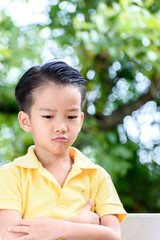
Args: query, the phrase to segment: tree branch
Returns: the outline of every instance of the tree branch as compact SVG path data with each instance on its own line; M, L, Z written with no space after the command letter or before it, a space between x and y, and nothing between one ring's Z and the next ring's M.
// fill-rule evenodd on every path
M122 123L124 117L128 115L131 115L131 113L139 108L147 102L151 100L155 100L154 99L152 95L150 90L149 92L141 96L135 101L130 102L129 104L125 105L124 106L119 108L109 116L101 116L99 120L99 126L100 130L110 130L114 128L119 124Z

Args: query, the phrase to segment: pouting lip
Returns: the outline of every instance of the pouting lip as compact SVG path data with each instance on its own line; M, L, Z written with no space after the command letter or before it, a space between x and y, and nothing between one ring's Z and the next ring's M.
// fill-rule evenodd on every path
M68 138L67 138L63 136L59 136L52 139L55 141L64 141L64 142L68 141Z

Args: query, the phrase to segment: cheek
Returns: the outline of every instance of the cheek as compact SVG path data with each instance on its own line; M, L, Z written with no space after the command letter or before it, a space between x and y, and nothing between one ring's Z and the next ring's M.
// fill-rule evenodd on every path
M45 125L40 122L41 121L36 121L32 127L32 133L34 136L43 138L43 136L45 136L47 134L48 130L48 125Z
M81 128L80 129L80 125L77 126L77 125L73 127L72 130L72 136L74 136L76 138L79 133Z
M75 133L79 132L81 128L81 122L78 118L78 120L72 124L72 128Z

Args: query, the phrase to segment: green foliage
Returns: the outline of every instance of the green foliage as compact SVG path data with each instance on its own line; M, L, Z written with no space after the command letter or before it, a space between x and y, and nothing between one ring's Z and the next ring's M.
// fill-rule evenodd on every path
M0 130L0 148L1 164L8 162L19 156L27 150L27 146L33 144L33 141L30 134L28 134L21 130L19 125L18 122L17 115L15 114L11 114L7 113L9 114L0 114L0 123L1 121Z
M48 22L43 24L26 25L20 27L14 23L4 10L0 14L0 120L0 158L1 164L12 160L16 157L25 153L29 145L33 144L31 136L20 129L17 119L18 108L14 96L14 87L22 73L32 65L36 65L48 60L46 55L49 51L49 58L64 58L67 54L73 61L73 65L81 70L87 81L87 101L84 109L85 119L83 129L74 145L80 149L95 162L105 168L112 177L122 201L127 211L132 212L159 212L160 208L158 179L160 174L158 161L152 160L147 163L142 163L137 152L142 147L140 141L132 142L123 128L123 134L118 130L120 125L113 127L104 127L103 123L111 116L111 122L115 122L114 111L121 109L119 115L123 114L119 123L123 126L123 117L132 113L132 104L149 92L151 96L149 100L155 100L159 107L159 94L160 90L159 81L160 70L159 66L160 62L160 6L158 0L106 0L100 1L70 0L66 1L60 0L49 3L47 8ZM145 87L139 89L138 74L142 77ZM160 146L160 142L158 139L152 148ZM154 149L145 149L149 153ZM126 112L123 107L129 106ZM88 111L91 106L93 111ZM147 191L149 186L152 191ZM145 102L140 103L139 107Z

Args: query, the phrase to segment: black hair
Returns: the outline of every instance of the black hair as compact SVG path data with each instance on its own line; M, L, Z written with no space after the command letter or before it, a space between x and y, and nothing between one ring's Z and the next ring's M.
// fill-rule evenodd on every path
M33 99L33 93L35 93L39 87L45 86L51 82L61 86L65 86L69 85L74 86L78 88L81 94L81 108L82 108L85 102L86 97L86 93L85 80L80 72L74 68L62 61L51 61L46 63L41 66L35 66L28 69L20 79L15 89L15 96L17 101L19 105L20 110L29 113L34 100Z

